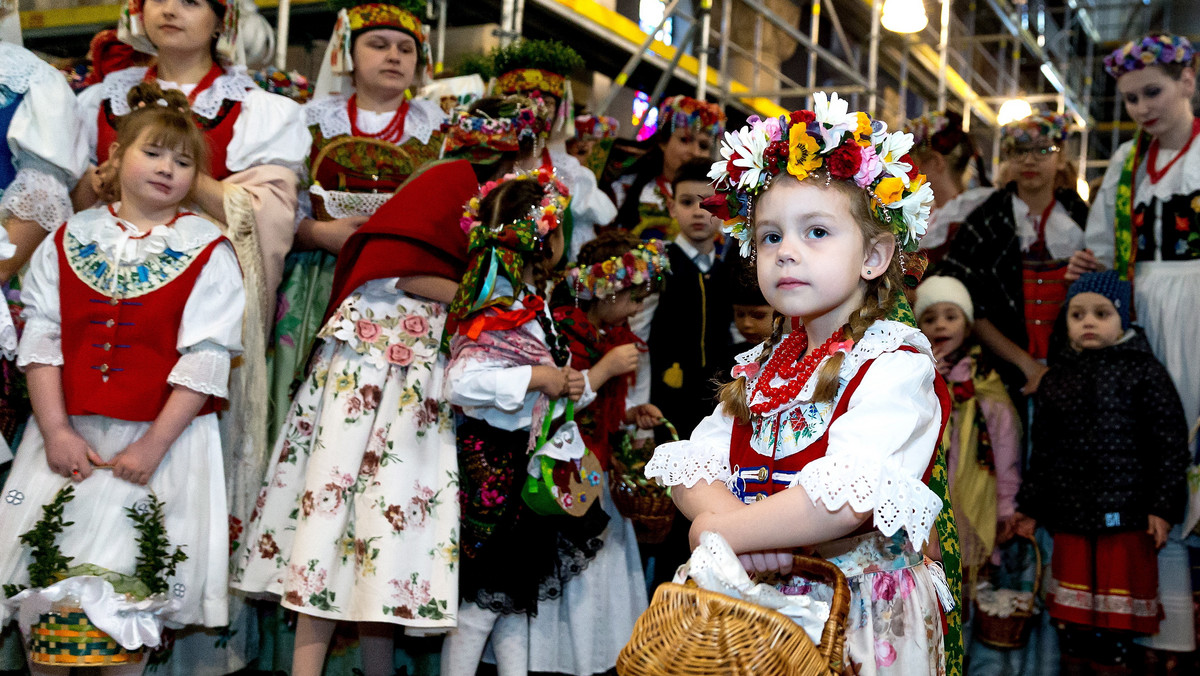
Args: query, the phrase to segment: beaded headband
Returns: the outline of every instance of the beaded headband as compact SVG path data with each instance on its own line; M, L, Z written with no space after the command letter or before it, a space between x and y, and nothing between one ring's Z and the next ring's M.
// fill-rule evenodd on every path
M580 300L589 300L597 298L612 298L625 289L645 284L649 292L662 287L666 274L670 274L670 264L665 245L661 240L653 239L640 244L635 248L619 256L587 266L572 266L566 271L564 279L573 295Z
M665 98L659 107L658 118L658 129L667 129L667 133L672 133L677 129L690 129L694 131L704 131L715 137L723 133L726 117L718 104L703 101L684 95Z
M717 194L705 200L702 206L726 222L725 232L740 240L742 256L750 256L753 241L752 204L778 174L785 173L802 180L822 169L826 179L847 181L867 191L873 197L871 210L874 217L896 235L898 248L909 253L916 250L927 228L930 211L934 202L933 191L908 154L914 142L911 133L887 131L886 123L872 119L864 112L848 112L848 102L820 91L814 95L814 109L796 111L778 118L749 118L749 125L725 134L720 146L723 160L714 163L708 175L714 182Z
M535 232L538 238L543 238L561 225L561 219L569 204L571 192L552 170L541 168L531 171L508 174L498 180L490 181L483 185L479 194L467 202L459 224L464 233L482 225L479 215L480 204L489 193L503 183L522 180L535 180L543 187L545 194L541 201L531 209L528 215L509 224L503 224L501 228L527 228Z
M1028 117L1008 123L1001 128L1001 145L1003 150L1010 151L1019 146L1031 147L1061 145L1067 138L1069 122L1065 116L1057 113L1040 113L1036 112Z
M1188 38L1164 34L1155 34L1144 37L1138 41L1132 41L1115 50L1104 59L1105 71L1114 78L1118 78L1127 73L1143 69L1151 65L1190 64L1195 56L1195 51Z

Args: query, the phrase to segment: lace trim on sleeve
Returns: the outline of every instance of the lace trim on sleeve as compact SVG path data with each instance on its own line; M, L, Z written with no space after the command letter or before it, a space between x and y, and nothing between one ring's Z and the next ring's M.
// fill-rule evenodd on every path
M27 320L18 348L17 361L17 366L23 370L30 364L41 364L59 366L63 365L63 358L61 346L61 329L59 325L43 318L34 317Z
M168 383L220 398L227 398L230 367L230 356L228 352L214 349L200 349L183 354L177 362L168 377Z
M894 462L879 463L878 459L846 454L836 456L827 456L811 461L793 480L793 485L801 485L815 504L819 499L829 511L837 510L848 504L858 513L874 511L874 526L887 536L893 535L899 528L904 528L918 551L927 540L935 519L942 507L942 500L919 480L905 475L902 468Z
M73 211L67 187L49 174L33 169L26 168L19 171L0 199L0 219L10 216L23 220L35 222L47 231L52 232L69 218Z
M725 483L730 477L728 444L722 447L713 444L689 440L664 444L658 447L645 467L646 476L665 486L682 485L691 489L700 479L711 483Z
M10 314L7 313L5 308L0 307L0 327L0 358L7 360L13 360L17 353L18 341L18 337Z

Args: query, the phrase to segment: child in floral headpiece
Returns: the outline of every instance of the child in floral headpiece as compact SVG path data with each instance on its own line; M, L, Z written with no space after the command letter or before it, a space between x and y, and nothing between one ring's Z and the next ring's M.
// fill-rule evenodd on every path
M1133 284L1133 308L1138 323L1143 326L1155 356L1163 363L1179 391L1187 421L1200 418L1200 360L1195 358L1195 346L1200 343L1200 271L1196 268L1200 253L1200 122L1193 110L1198 68L1195 46L1182 36L1151 34L1120 47L1104 60L1106 69L1114 79L1128 115L1139 127L1134 139L1121 145L1113 155L1087 221L1086 247L1071 259L1071 275L1111 268ZM1192 621L1179 610L1191 595L1187 576L1164 575L1162 593L1168 610L1161 636L1193 636ZM1193 650L1193 641L1174 642L1155 637L1150 646L1170 650ZM1167 544L1161 561L1180 557L1178 539Z
M679 233L678 225L672 221L667 206L673 194L671 186L681 166L694 159L710 160L714 143L724 129L725 115L718 105L683 95L665 98L657 110L657 127L646 152L631 168L630 172L613 183L612 188L618 208L615 224L645 238L671 239Z
M560 595L565 583L596 555L609 516L595 507L579 518L539 516L522 500L521 491L527 476L528 455L548 413L550 400L570 398L582 407L595 398L586 373L571 368L566 340L545 300L547 275L565 251L561 221L569 200L568 189L547 170L510 175L484 185L479 196L471 199L461 220L469 235L469 264L449 314L451 362L447 374L447 398L463 411L457 429L462 513L459 562L461 602L457 630L448 637L443 648L442 673L451 676L475 673L490 635L501 672L524 671L529 660L529 617L537 614L540 601ZM554 406L555 415L562 415L564 406Z
M941 273L959 278L970 290L975 312L974 330L983 346L1000 358L997 368L1020 412L1027 411L1024 396L1035 392L1051 348L1052 329L1066 295L1067 261L1081 243L1087 206L1074 190L1074 179L1063 178L1073 172L1064 158L1069 124L1064 116L1051 113L1037 113L1002 127L1001 149L1009 172L1016 178L1007 185L997 189L967 216L949 247Z
M809 547L844 570L852 595L846 626L846 671L861 674L962 674L961 643L954 614L947 617L951 632L944 641L943 617L955 604L941 566L921 555L927 543L937 537L953 580L957 578L956 539L943 485L944 459L936 451L949 411L949 395L937 374L930 344L915 326L888 318L911 315L902 291L901 251L917 250L933 201L933 193L908 156L913 138L848 107L845 100L817 93L814 108L767 120L752 117L748 126L726 135L711 173L719 192L710 202L744 252L756 256L759 286L779 317L767 342L740 356L733 381L722 388L720 405L686 440L658 447L645 473L671 488L676 505L692 522L692 546L706 530L723 535L750 571L778 570L788 576L795 549ZM832 589L789 576L784 588L829 600Z

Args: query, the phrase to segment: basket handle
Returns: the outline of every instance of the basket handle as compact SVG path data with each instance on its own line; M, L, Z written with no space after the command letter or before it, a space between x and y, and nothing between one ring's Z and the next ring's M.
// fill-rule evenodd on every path
M843 671L845 624L850 605L851 593L844 574L836 565L824 559L797 554L793 556L793 574L799 571L829 584L834 590L834 595L830 605L830 613L823 630L818 650L829 664L832 671L839 674Z
M1043 571L1043 562L1040 547L1035 537L1018 534L1016 536L1028 541L1032 546L1035 557L1035 575L1033 583L1033 596L1035 600L1038 598L1042 583Z

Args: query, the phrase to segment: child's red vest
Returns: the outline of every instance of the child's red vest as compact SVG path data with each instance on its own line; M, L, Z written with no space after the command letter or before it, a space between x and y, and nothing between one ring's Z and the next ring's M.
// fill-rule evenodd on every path
M84 282L69 262L64 244L67 229L64 225L54 234L59 264L63 391L68 415L99 415L127 421L153 421L162 410L173 388L166 380L180 357L177 340L184 309L198 277L216 246L227 240L223 236L206 245L171 281L142 295L118 299L97 291ZM82 259L95 254L95 243L83 247L79 254ZM214 402L210 396L197 415L214 412ZM168 249L163 255L178 260L186 255ZM97 276L102 275L105 264L101 262ZM162 274L143 270L141 274Z
M873 359L863 364L851 379L842 393L822 436L801 451L780 459L760 454L751 447L752 426L748 423L736 422L733 430L730 447L730 465L733 476L733 493L744 502L751 503L782 491L791 486L795 478L808 463L825 456L828 444L828 431L837 419L847 411L852 396L873 363ZM941 376L935 374L935 387L941 410L941 424L938 439L942 438L951 408L950 394ZM934 455L926 469L922 481L928 485L936 459L936 448ZM901 345L900 350L916 352L914 348Z

